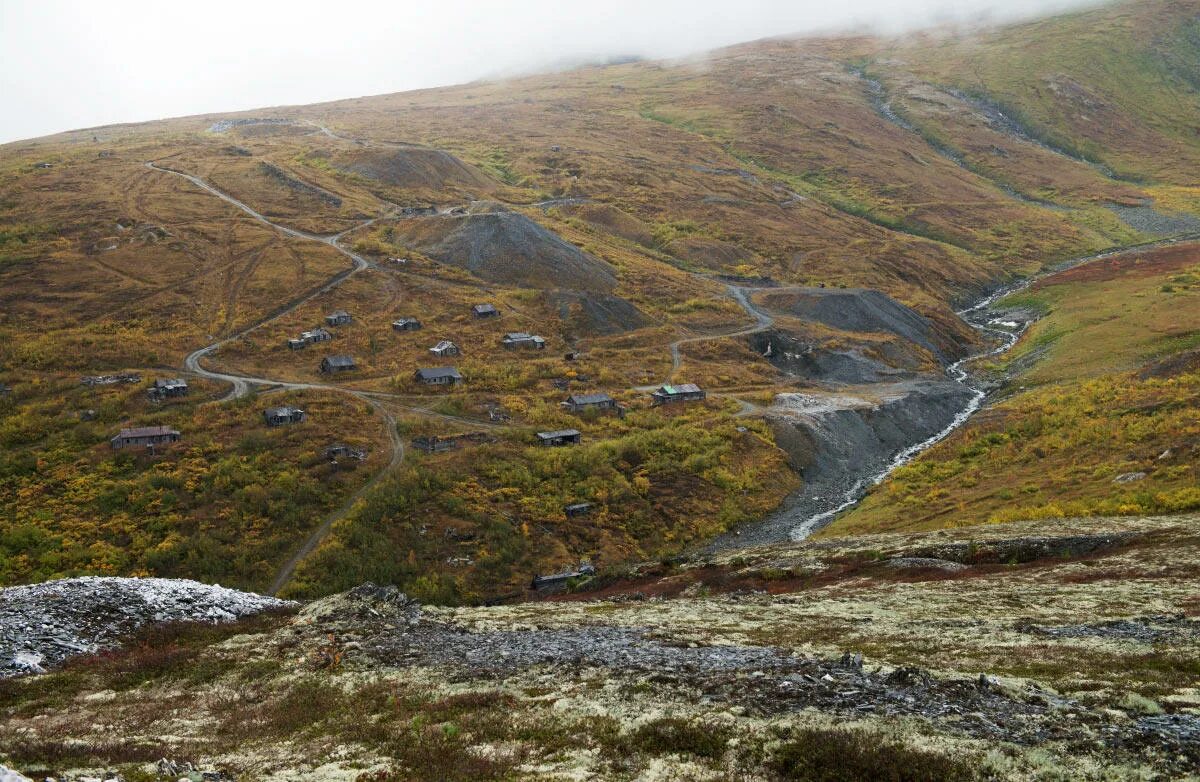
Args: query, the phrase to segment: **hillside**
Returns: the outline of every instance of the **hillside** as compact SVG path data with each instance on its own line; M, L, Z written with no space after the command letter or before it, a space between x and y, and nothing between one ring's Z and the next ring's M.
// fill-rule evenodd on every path
M363 585L343 594L225 625L147 628L126 648L77 657L56 673L0 681L0 755L38 779L65 769L109 768L131 779L178 779L163 762L244 780L505 780L509 779L858 780L1188 779L1200 760L1200 722L1197 718L1196 515L1168 518L1091 519L996 525L985 530L875 535L835 542L774 546L739 555L652 566L608 580L596 591L512 606L449 608L416 604L393 588Z
M778 38L730 47L693 62L638 62L321 104L88 129L0 146L0 584L85 574L190 577L303 598L325 595L368 579L397 584L420 599L457 603L521 595L532 576L590 562L603 569L692 550L727 532L782 518L762 540L784 540L800 516L822 514L906 449L934 437L982 403L985 412L897 476L830 532L954 525L1039 515L1177 513L1197 508L1191 424L1196 364L1178 356L1194 347L1192 251L1179 244L1147 271L1100 279L1088 269L1048 279L1007 305L1040 317L1015 351L970 365L1004 391L985 405L967 379L946 375L957 359L993 348L995 335L956 311L1014 281L1113 249L1200 233L1196 8L1187 2L1145 0L995 29L904 37ZM112 451L107 441L125 427L171 426L182 442L152 452ZM663 383L701 385L705 400L656 407L649 393ZM623 413L564 409L568 394L609 394ZM189 380L188 397L154 402L144 392L156 377ZM341 309L353 316L322 341L288 345ZM464 381L452 387L421 384L415 371L453 365ZM304 423L269 427L263 412L286 404L306 409ZM536 432L579 430L578 447L541 448ZM516 331L542 336L545 350L507 350L501 338ZM139 374L137 384L80 385L80 376ZM413 444L460 434L462 448L426 453ZM354 371L326 374L322 359L349 354ZM366 451L361 460L328 456L333 445ZM1080 357L1080 346L1101 346L1104 366ZM494 304L499 318L473 317L476 304ZM1146 472L1145 482L1112 484L1114 476ZM420 331L392 328L398 318L419 319ZM460 355L431 354L446 339Z

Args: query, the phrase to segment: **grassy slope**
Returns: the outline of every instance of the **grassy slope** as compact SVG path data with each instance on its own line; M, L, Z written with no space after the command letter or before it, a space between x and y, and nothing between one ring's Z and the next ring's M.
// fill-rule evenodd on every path
M1120 175L1181 185L1195 185L1190 173L1200 162L1200 141L1194 120L1200 110L1198 55L1200 28L1193 4L1175 0L1151 0L1139 3L1117 3L1061 17L1037 21L968 39L926 40L894 52L911 64L916 74L937 83L954 85L999 103L1040 138L1076 156L1106 164Z
M825 534L836 535L883 529L925 529L1018 519L1111 513L1177 512L1200 507L1200 430L1195 412L1200 404L1200 368L1193 355L1200 341L1200 248L1189 246L1126 255L1051 277L1004 304L1046 312L1005 359L1019 374L1009 385L1017 391L976 417L954 435L893 474L858 507L831 526ZM1155 364L1190 352L1194 357L1175 366ZM1117 475L1145 473L1145 477L1127 482L1116 481Z
M165 572L147 558L163 537L133 538L120 562L60 552L88 550L119 517L96 503L108 468L95 449L105 430L59 435L26 424L69 413L68 377L123 368L159 373L214 336L230 334L347 267L347 260L321 244L282 237L182 180L144 167L152 159L209 178L264 213L305 231L332 232L385 213L389 203L454 205L479 196L507 202L617 269L617 291L646 314L648 325L630 334L604 336L563 318L543 293L483 281L417 256L403 269L387 265L386 256L400 253L386 219L347 238L380 265L216 354L214 364L300 381L316 380L320 350L288 352L282 342L338 306L359 316L329 348L355 354L363 368L343 384L406 395L402 404L476 417L495 404L515 414L505 442L522 443L531 428L562 424L554 379L591 377L575 388L617 391L663 378L669 369L667 344L680 336L730 331L748 320L717 283L688 272L762 274L789 283L879 287L960 333L952 303L1051 261L1142 238L1101 206L1153 196L1173 208L1200 211L1200 197L1183 181L1194 166L1188 74L1196 59L1180 7L1151 1L988 34L968 43L938 40L910 46L858 39L759 42L714 53L705 69L677 63L640 63L290 109L289 118L321 123L368 146L316 133L311 125L253 125L211 134L212 116L108 128L5 146L0 154L0 378L19 389L2 411L4 427L19 432L11 458L27 462L47 450L56 465L5 479L3 497L15 506L26 491L58 494L65 465L80 465L85 490L63 511L88 521L78 540L66 540L61 516L21 519L61 545L45 563L6 563L8 580L80 571ZM428 571L438 594L472 595L520 584L532 569L553 569L585 555L608 559L664 553L781 498L795 481L777 478L780 455L765 433L737 431L732 403L718 399L678 421L646 415L585 426L597 442L573 457L607 477L590 483L563 481L543 453L499 447L410 465L365 502L313 562L351 561L367 571L411 579ZM986 93L1023 106L1068 148L1084 144L1139 184L1107 178L1091 167L989 129L971 104L941 89L978 61ZM689 344L681 379L758 396L776 388L781 376L738 339ZM476 167L444 187L431 180L394 184L345 169L369 151L370 165L386 171L398 142L430 144ZM1037 103L1039 80L1053 73L1120 91L1105 104L1120 135L1089 137L1058 102ZM411 386L411 370L428 362L427 345L444 336L463 342L468 388L444 396ZM199 530L240 495L232 485L222 492L189 495L163 529ZM267 565L328 507L299 493L296 524L279 515ZM543 333L552 350L515 362L495 342L510 327ZM608 502L587 531L563 524L557 504L582 494ZM866 64L916 131L883 119L858 69ZM486 298L509 308L503 324L474 323L464 315L467 305ZM303 568L294 589L311 593L335 587L328 568ZM416 314L428 323L427 331L398 335L389 329L391 318ZM218 414L195 409L176 418L189 437ZM592 204L539 209L528 204L561 195L590 197ZM450 482L443 502L405 488L435 479ZM232 432L251 425L256 408L218 415ZM183 556L173 574L224 576ZM429 520L447 544L427 545L411 537ZM144 412L127 404L105 424L130 423ZM645 451L642 463L617 458L632 442ZM577 365L560 360L568 346L586 351ZM366 417L346 434L376 437ZM310 437L295 447L311 452L325 444ZM449 565L461 555L488 567ZM238 566L248 585L265 577ZM1161 166L1163 148L1174 156L1174 170ZM452 536L479 531L475 545ZM960 149L964 166L941 153Z

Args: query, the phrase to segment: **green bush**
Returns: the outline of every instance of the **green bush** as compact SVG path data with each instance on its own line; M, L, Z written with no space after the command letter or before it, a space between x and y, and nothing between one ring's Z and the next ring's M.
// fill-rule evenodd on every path
M769 765L779 779L797 782L858 782L863 779L878 782L963 782L976 779L975 765L965 758L952 758L925 750L915 749L873 733L843 729L808 729L795 732L789 741L777 750Z

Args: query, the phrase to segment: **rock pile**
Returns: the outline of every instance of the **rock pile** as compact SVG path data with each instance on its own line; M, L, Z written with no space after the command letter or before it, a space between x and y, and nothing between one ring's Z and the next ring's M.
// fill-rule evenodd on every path
M172 622L226 622L261 612L289 608L295 603L194 581L151 578L82 577L0 589L0 678L44 671L75 655L116 647L122 639L145 625Z

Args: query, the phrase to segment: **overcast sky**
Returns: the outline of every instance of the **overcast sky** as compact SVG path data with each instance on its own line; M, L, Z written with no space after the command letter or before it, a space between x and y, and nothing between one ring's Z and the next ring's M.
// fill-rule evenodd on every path
M867 26L890 32L932 24L1003 20L1084 4L1084 0L611 0L585 3L574 0L456 1L287 0L207 0L201 4L167 0L0 0L0 143L89 126L287 104L298 104L444 85L620 56L675 57L761 37Z

